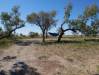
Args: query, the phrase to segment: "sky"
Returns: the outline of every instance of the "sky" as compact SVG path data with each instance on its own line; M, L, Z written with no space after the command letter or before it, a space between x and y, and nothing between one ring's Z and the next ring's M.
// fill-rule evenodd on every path
M0 0L0 13L4 11L5 12L10 12L12 7L16 5L20 6L21 18L26 21L26 16L29 14L33 12L37 12L38 14L38 12L43 11L48 12L52 10L56 10L57 12L56 19L58 20L57 25L57 26L51 29L50 32L57 32L58 27L60 27L61 22L62 24L64 13L64 9L66 5L70 2L73 4L73 9L71 15L71 19L77 18L76 17L80 14L81 14L86 6L90 5L95 3L96 4L99 6L99 0ZM18 33L22 33L27 35L28 33L32 31L32 32L36 32L41 33L41 30L37 26L26 23L25 27L22 28L17 30L16 32ZM66 34L71 34L71 32L67 32ZM65 28L67 28L67 25L65 25ZM1 24L0 24L1 27L3 25Z

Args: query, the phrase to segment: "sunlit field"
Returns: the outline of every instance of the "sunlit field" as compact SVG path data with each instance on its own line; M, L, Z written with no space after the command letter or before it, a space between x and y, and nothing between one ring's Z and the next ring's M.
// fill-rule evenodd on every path
M99 75L99 1L97 0L45 0L0 0L0 75Z
M9 47L2 49L0 49L1 53L0 52L1 59L4 55L8 56L7 55L15 56L22 61L24 61L28 63L30 65L34 67L39 70L36 72L39 72L44 75L50 73L48 74L54 73L52 74L69 75L84 75L95 74L99 72L98 69L99 69L98 65L99 55L99 41L98 37L91 37L73 36L67 36L63 37L61 42L59 43L57 42L57 38L53 37L55 38L49 37L51 38L46 39L46 43L44 45L41 40L41 38L26 39L21 39L13 44L9 45ZM2 66L1 68L7 69L4 67L6 64L6 68L8 66L9 68L9 65L8 62L2 63L4 62L2 61L0 62ZM12 62L17 60L13 59L10 59L6 60L6 58L4 61L10 61L9 63L14 63ZM35 64L32 64L33 63ZM43 72L44 71L46 72Z

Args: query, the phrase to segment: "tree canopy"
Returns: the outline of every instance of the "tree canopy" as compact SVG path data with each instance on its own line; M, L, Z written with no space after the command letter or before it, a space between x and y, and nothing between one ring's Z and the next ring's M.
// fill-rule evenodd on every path
M25 23L24 21L20 19L19 7L17 6L15 6L11 9L13 10L9 13L10 12L2 12L0 16L0 18L1 22L4 27L4 30L6 34L0 36L0 38L8 37L17 29L24 27Z
M44 11L37 13L31 13L31 14L27 16L27 21L32 24L37 25L39 28L40 26L41 32L42 30L43 40L41 41L45 42L45 32L49 30L47 29L49 29L54 25L56 25L56 19L55 21L56 12L54 11L52 11L48 13L49 12L42 12Z

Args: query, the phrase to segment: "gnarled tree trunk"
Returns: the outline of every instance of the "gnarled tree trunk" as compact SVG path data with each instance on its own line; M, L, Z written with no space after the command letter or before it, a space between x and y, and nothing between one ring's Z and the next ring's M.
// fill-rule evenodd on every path
M60 33L58 38L58 42L60 42L63 35L64 35L64 31L63 33Z
M66 31L70 30L74 32L75 32L80 29L65 29L65 31L62 27L61 30L61 31L58 38L58 42L60 42L62 37Z
M58 38L58 42L60 42L62 37L63 36L65 31L61 28L61 31Z

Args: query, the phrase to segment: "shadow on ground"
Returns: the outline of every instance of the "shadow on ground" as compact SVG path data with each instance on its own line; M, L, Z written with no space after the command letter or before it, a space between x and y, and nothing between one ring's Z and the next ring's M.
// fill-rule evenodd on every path
M42 75L40 73L36 72L37 69L30 67L26 64L23 62L18 62L14 64L13 65L12 69L8 71L2 70L0 71L0 75Z
M48 45L59 44L68 44L72 43L73 44L78 44L83 42L81 41L69 40L64 40L59 42L55 41L50 41L45 43L44 45ZM43 44L42 43L42 45L43 45Z
M58 40L47 40L45 41L47 42L43 43L39 40L24 40L26 41L20 40L15 42L16 45L23 46L28 46L32 44L46 45L59 44L75 44L88 43L92 42L95 43L99 43L99 39L86 39L82 40L63 40L59 42L56 41Z
M32 44L32 41L17 41L14 43L20 46L28 46Z
M28 46L32 44L47 45L56 44L64 43L68 44L66 43L81 43L83 41L73 41L75 40L71 41L73 40L69 40L58 42L55 40L51 40L47 41L44 43L41 42L37 40L32 40L34 41L30 40L32 41L28 40L30 41L25 40L27 41L16 41L15 44L21 46Z
M24 40L26 41L21 40L17 40L16 42L15 40L15 44L21 46L28 46L32 44L40 44L42 43L38 40Z
M86 41L90 41L99 42L99 39L83 39Z

